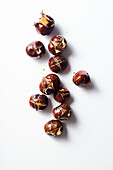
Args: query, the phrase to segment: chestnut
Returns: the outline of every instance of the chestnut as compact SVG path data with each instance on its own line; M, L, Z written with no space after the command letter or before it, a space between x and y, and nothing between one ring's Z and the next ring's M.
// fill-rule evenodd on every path
M50 94L56 92L54 91L58 89L60 84L60 80L58 76L55 74L50 74L48 75L42 79L42 80L39 86L41 92L45 94L50 95Z
M33 57L37 57L40 58L44 53L45 55L45 48L42 42L38 41L35 41L31 43L26 47L26 52L29 56Z
M56 119L61 120L67 120L71 115L71 109L69 105L65 103L62 104L57 107L53 109L53 114Z
M49 135L56 136L62 135L61 134L63 130L63 124L58 120L51 120L45 124L44 128L45 132Z
M54 22L53 18L52 18L49 16L44 14L43 11L43 9L41 13L42 17L38 19L40 20L36 23L34 23L34 25L36 28L37 32L38 32L43 35L48 35L53 31L54 27Z
M64 68L65 70L68 64L66 59L62 56L57 55L55 56L50 58L49 61L49 67L51 70L52 71L58 73L64 70Z
M81 86L91 85L91 82L89 74L85 71L81 70L82 71L79 71L76 73L75 74L73 77L73 81L76 85Z
M34 108L35 109L37 110L35 111L42 110L43 110L47 107L48 103L48 99L45 95L35 94L37 95L32 95L29 100L29 102L30 106Z
M48 48L51 54L52 53L54 55L56 55L62 53L62 51L66 48L67 44L67 42L65 38L60 35L57 35L53 37L50 41L48 45Z
M70 92L65 88L59 88L54 94L54 99L58 102L64 103L63 102L67 100L68 100L70 96Z

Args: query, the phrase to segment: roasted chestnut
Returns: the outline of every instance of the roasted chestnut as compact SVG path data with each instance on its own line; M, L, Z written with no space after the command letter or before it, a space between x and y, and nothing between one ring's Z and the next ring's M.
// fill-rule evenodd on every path
M60 35L57 35L53 37L50 41L48 45L48 48L51 54L52 53L54 55L56 55L62 53L62 51L66 48L67 44L67 42L65 38Z
M81 70L82 71L79 71L76 73L75 74L73 77L73 81L76 85L81 86L91 85L91 82L89 74L85 71Z
M39 86L41 92L47 94L48 95L55 92L55 90L57 90L58 89L60 84L60 80L58 76L54 74L50 74L48 75L42 79L42 80Z
M47 107L48 103L48 98L44 95L37 94L32 96L31 95L29 102L30 106L34 108L35 110L36 108L36 111L45 109Z
M28 55L32 57L36 57L40 58L44 53L45 55L45 48L42 42L38 41L35 41L31 43L26 47L26 51Z
M67 100L68 100L70 96L70 92L65 88L59 88L54 94L54 99L58 102L64 103L63 102Z
M34 24L35 28L36 27L37 32L38 32L43 35L48 35L53 31L54 27L54 22L53 18L52 18L49 16L44 14L43 11L43 9L41 13L42 17L40 19L39 17L39 22L35 23Z
M58 120L51 120L45 124L44 128L45 132L49 135L56 136L61 135L61 134L63 130L63 124Z
M63 71L65 68L66 70L66 68L68 64L66 59L62 56L57 55L55 56L50 58L49 61L49 67L51 70L52 71L57 73Z
M62 104L57 107L53 109L53 114L56 119L61 120L67 120L71 115L71 109L69 105L65 103Z

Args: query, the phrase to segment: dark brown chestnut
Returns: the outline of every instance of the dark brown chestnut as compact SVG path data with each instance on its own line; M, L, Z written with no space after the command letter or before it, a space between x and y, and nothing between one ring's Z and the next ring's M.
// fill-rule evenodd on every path
M43 9L41 13L42 17L40 19L39 17L39 22L35 23L34 24L35 28L36 27L37 32L38 32L43 35L48 35L53 31L55 23L54 22L53 18L52 18L49 16L44 14L43 11Z
M62 56L57 55L55 56L50 58L49 61L49 67L51 70L52 71L56 73L58 73L64 70L64 68L65 70L68 64L66 59Z
M33 94L30 98L29 102L30 106L34 108L34 110L35 108L37 112L39 110L43 110L47 107L48 103L48 99L47 96L38 94L34 95Z
M76 85L81 86L91 85L91 82L89 74L85 71L81 70L82 71L79 71L76 73L75 74L73 77L73 81Z
M56 136L62 135L61 134L63 130L63 124L58 120L51 120L45 124L44 128L45 132L49 135Z
M65 38L60 35L57 35L53 37L50 41L48 45L48 48L51 54L52 53L54 55L56 55L62 53L62 51L66 48L67 44L67 42Z
M48 75L47 76L43 78L39 86L41 92L46 94L49 95L52 93L56 92L54 91L58 89L60 84L60 80L58 76L54 74L50 74Z
M70 96L70 92L65 88L59 88L54 94L54 99L58 102L64 103L63 102L67 100L68 100Z
M45 55L45 48L42 42L38 41L35 41L31 43L26 47L26 51L28 55L32 57L36 57L40 58L44 53Z
M69 105L65 103L62 104L57 107L53 109L53 114L56 119L61 120L67 120L71 115L71 109Z

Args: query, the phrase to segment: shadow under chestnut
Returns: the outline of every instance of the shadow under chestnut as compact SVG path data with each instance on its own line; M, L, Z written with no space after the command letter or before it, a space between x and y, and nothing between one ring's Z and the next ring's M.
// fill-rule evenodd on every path
M66 59L70 57L73 53L73 51L71 45L67 43L67 46L64 50L62 54Z
M36 61L40 64L43 64L44 62L47 63L48 62L50 57L50 53L46 50L44 55L42 57L34 59Z
M69 119L67 120L69 121L66 121L67 126L69 124L71 124L76 125L78 122L75 112L71 109L71 115Z
M69 45L67 44L66 50L65 48L62 54L63 57L65 57L68 63L68 65L66 69L59 73L62 75L69 73L71 70L69 58L69 56L70 58L73 53L72 49L70 45L69 43Z
M74 99L71 95L70 93L70 98L65 102L69 105L71 105L73 103Z
M87 92L90 91L95 91L99 92L99 89L96 84L94 80L91 78L91 80L92 84L84 87L80 87L84 89L82 90L87 90Z
M56 35L60 35L61 33L59 29L59 26L57 25L56 24L52 32L52 33L48 36L52 38L52 37Z

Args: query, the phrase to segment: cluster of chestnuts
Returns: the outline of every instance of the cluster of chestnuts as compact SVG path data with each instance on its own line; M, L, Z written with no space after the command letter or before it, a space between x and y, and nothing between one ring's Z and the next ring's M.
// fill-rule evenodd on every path
M64 120L68 120L71 115L71 110L70 106L66 103L65 103L70 97L70 92L65 87L61 87L60 85L60 81L59 77L55 74L50 74L44 77L43 77L41 83L40 81L39 87L40 91L44 94L39 94L33 95L30 97L29 102L30 106L37 110L36 111L45 109L48 105L48 99L47 95L53 94L56 101L60 103L60 105L53 109L53 115L55 119L50 121L45 124L44 129L45 131L48 135L57 136L61 134L63 130L63 125L61 121ZM48 49L51 54L55 55L50 58L48 63L49 67L52 72L58 73L66 69L66 68L68 64L67 60L61 55L63 51L66 47L67 46L67 42L65 38L60 35L55 35L57 36L52 37L48 45ZM43 16L40 18L38 22L34 23L35 29L36 27L37 32L43 35L49 35L53 30L55 25L54 20L50 16L46 15L45 15L42 10L41 15ZM34 57L40 58L41 57L45 54L45 47L43 43L39 41L36 41L31 43L26 47L26 51L29 56ZM77 72L73 77L73 82L78 86L85 86L91 84L91 81L89 76L87 72L81 70L81 71Z

